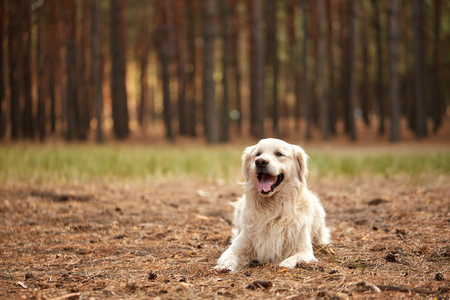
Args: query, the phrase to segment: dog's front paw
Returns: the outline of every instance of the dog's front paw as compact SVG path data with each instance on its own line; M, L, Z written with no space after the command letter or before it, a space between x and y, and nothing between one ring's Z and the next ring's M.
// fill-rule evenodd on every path
M297 258L292 256L282 261L279 265L281 267L292 269L295 268L295 267L297 263Z
M307 263L315 261L317 261L314 256L313 254L309 255L301 255L297 254L287 258L288 259L283 260L279 265L281 267L292 269L296 267L297 263L301 262L305 262Z
M236 270L232 268L232 267L220 265L216 265L214 268L215 270L223 272L233 272Z
M215 268L217 270L228 270L232 272L233 272L237 270L239 265L239 260L236 256L232 255L228 255L225 253L219 258L218 263Z

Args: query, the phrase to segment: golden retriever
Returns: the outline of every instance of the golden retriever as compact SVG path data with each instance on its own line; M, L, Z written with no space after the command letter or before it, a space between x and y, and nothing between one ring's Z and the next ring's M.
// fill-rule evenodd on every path
M325 226L325 212L318 197L307 188L306 178L308 174L307 161L308 157L301 147L287 143L281 140L271 138L262 140L257 144L247 148L244 152L242 158L242 167L245 180L245 186L244 195L235 202L233 238L231 245L219 258L216 268L235 271L241 268L251 261L256 260L260 263L274 263L287 268L295 268L297 263L315 261L312 244L322 245L329 243L330 237L329 229Z

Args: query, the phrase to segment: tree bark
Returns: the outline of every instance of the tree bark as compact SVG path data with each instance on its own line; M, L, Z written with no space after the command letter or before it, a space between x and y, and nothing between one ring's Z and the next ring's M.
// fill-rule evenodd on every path
M377 67L376 72L376 87L375 94L377 98L378 105L379 119L379 125L378 134L383 135L385 131L384 120L384 83L384 69L383 56L382 37L380 9L379 6L380 5L378 0L372 0L374 11L374 24L375 28L376 50Z
M61 7L61 11L64 22L64 30L66 54L65 70L67 79L66 81L65 102L66 126L66 139L70 141L76 136L76 125L75 117L78 112L76 103L77 95L77 91L76 87L77 85L75 73L76 69L75 35L75 20L76 4L74 0L65 0L63 5Z
M229 134L230 126L229 110L228 75L228 67L230 54L229 43L228 6L225 0L220 0L219 3L221 19L222 19L222 84L223 92L221 114L221 122L220 135L219 140L222 142L230 142L230 132Z
M103 127L103 105L102 82L102 73L100 61L100 41L99 22L100 24L99 16L99 12L98 5L97 1L90 1L91 25L91 47L92 65L91 70L92 74L91 76L93 83L94 95L95 111L95 115L97 123L96 132L96 141L101 144L104 140Z
M195 137L196 135L196 121L197 123L196 113L196 54L195 56L196 50L195 39L196 39L193 0L187 0L186 7L187 29L187 37L188 67L186 71L186 131L188 136Z
M146 9L140 12L139 21L139 28L138 33L136 36L135 45L137 62L139 66L140 72L139 83L137 89L139 90L139 94L137 100L136 111L138 124L145 133L147 124L148 116L148 100L149 96L148 73L149 42L150 34L148 28L149 24L148 23L149 15Z
M3 104L6 99L4 70L6 69L4 63L4 53L3 49L4 31L3 32L5 22L4 21L6 17L5 8L5 1L0 1L0 41L2 41L0 44L0 140L3 140L5 138L6 130L6 116L3 110Z
M398 60L398 52L397 48L398 38L398 26L397 22L398 14L398 0L390 0L389 31L389 67L390 81L389 90L390 112L390 141L395 142L400 140L399 116L400 112L399 101L399 83L397 66Z
M442 117L445 112L445 104L443 100L442 93L441 66L441 24L442 4L442 0L434 0L434 24L433 55L433 88L432 86L433 93L432 95L433 99L432 108L433 128L433 132L436 133L442 124Z
M229 8L229 12L231 21L230 31L230 50L231 62L234 82L235 92L235 100L236 109L239 113L239 116L237 120L238 130L239 133L242 133L242 109L241 86L241 73L239 59L239 17L237 8L236 8L238 0L233 0Z
M317 0L316 5L317 5L318 23L318 28L319 32L317 50L317 61L318 63L316 68L317 78L316 93L320 104L321 118L322 135L324 140L328 140L330 135L329 122L329 104L326 92L325 69L325 51L326 45L325 19L326 15L325 6L325 0Z
M218 137L215 96L215 85L213 77L214 73L214 49L215 27L215 21L216 9L215 0L208 0L203 2L203 20L204 48L204 52L203 56L204 60L203 83L204 113L205 118L204 122L206 139L208 143L218 143Z
M336 89L335 66L334 51L333 40L332 11L331 0L326 0L327 27L328 31L327 38L327 43L328 69L328 87L327 85L329 104L329 123L330 132L333 136L337 133L336 129L337 117L337 100Z
M416 124L415 128L416 132L416 137L420 139L427 136L426 119L425 97L424 74L425 68L424 45L424 2L421 0L413 0L412 3L413 25L414 36L413 41L414 65L414 83L415 89L414 93L415 107Z
M42 46L42 42L44 41L44 7L42 5L35 8L36 14L37 28L36 57L36 66L38 97L37 125L39 138L42 143L45 139L46 135L46 104L45 106L46 98L45 92L46 82L46 78L44 70L44 66L45 52Z
M279 114L280 116L279 108L280 106L278 92L279 63L278 59L277 20L277 2L270 0L266 0L267 21L266 25L267 39L267 53L266 58L268 62L268 67L272 68L272 74L271 78L272 84L272 125L273 133L274 137L280 137Z
M112 107L114 134L119 139L125 139L129 134L129 120L127 99L126 80L125 47L125 24L124 13L125 9L124 0L111 0L111 50L112 70L111 87Z
M303 30L302 55L301 61L303 77L303 82L302 86L304 98L305 108L306 129L305 134L307 140L310 140L312 138L311 125L311 96L309 90L308 78L309 72L307 60L308 49L309 43L308 44L309 36L308 34L309 30L308 26L309 22L309 0L300 0L303 13L302 32Z
M370 123L369 116L369 105L372 93L369 90L369 81L370 83L369 74L369 44L367 28L367 22L362 21L361 35L362 58L362 79L360 85L360 102L362 113L363 122L368 127ZM363 17L367 17L365 13Z
M83 0L81 3L81 8L79 11L81 14L81 21L76 20L76 25L79 29L78 31L76 52L77 54L77 69L78 85L77 87L78 91L77 98L78 112L77 116L78 138L80 140L86 140L88 132L90 126L89 99L91 99L88 84L90 75L88 71L87 59L88 43L88 35L89 29L87 25L89 20L88 5L88 0Z
M170 69L169 69L173 54L174 50L173 48L172 27L172 5L170 0L166 0L168 1L163 1L162 6L163 28L162 30L163 34L162 41L160 49L160 55L162 74L163 96L163 115L166 132L166 138L170 141L174 141L174 135L172 129L172 119L170 89Z
M21 5L21 10L23 18L23 22L21 22L23 43L22 53L23 97L23 104L24 104L21 118L22 122L23 137L33 139L35 134L35 116L33 110L32 87L32 68L31 64L32 48L31 7L31 2L27 1L18 1Z
M21 77L21 59L22 43L21 24L20 3L17 1L8 1L8 17L9 21L8 30L8 50L9 72L10 94L10 103L9 107L10 109L11 131L11 139L16 140L20 138L21 134L21 114L20 116L22 82Z
M185 136L187 135L187 115L186 92L186 80L185 63L186 59L185 54L186 42L184 38L186 36L183 31L184 29L184 24L181 16L184 9L184 2L180 1L174 1L175 10L175 14L174 22L175 20L176 52L177 71L178 89L178 115L179 131L180 135Z
M348 133L350 140L355 141L356 139L356 132L354 118L354 110L356 94L356 80L355 63L356 57L355 53L356 43L356 11L355 7L356 3L355 0L349 0L348 4L349 6L349 25L348 50L349 54L348 69L348 87L347 108L346 115L348 127Z
M261 12L261 4L260 0L250 0L251 28L251 84L250 91L251 113L251 135L256 138L261 139L265 136L264 123L265 117L264 74L264 46L261 28L262 19Z
M60 61L59 51L58 28L57 10L56 1L49 1L45 4L47 8L48 18L47 51L46 49L47 60L46 64L48 69L48 90L50 101L50 131L52 135L56 135L56 93L55 95L56 87L56 78L57 66Z

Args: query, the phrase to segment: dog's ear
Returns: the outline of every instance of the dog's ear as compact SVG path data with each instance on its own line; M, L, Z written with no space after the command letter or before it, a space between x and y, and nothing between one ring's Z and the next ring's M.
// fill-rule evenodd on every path
M246 181L249 180L250 176L251 164L251 157L255 146L249 146L251 147L247 147L243 153L242 158L242 172L244 176Z
M306 181L308 174L308 169L307 162L309 158L308 156L302 148L298 146L294 146L294 151L297 162L298 173L300 181L302 182L305 187L307 186L307 182Z

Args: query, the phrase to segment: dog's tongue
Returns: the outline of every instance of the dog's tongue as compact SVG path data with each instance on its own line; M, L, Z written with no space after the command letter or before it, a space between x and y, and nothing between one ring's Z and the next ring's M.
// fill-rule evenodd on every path
M277 177L266 174L263 174L260 181L257 184L257 188L258 192L266 192L266 193L270 191L273 184L275 183L276 178Z

